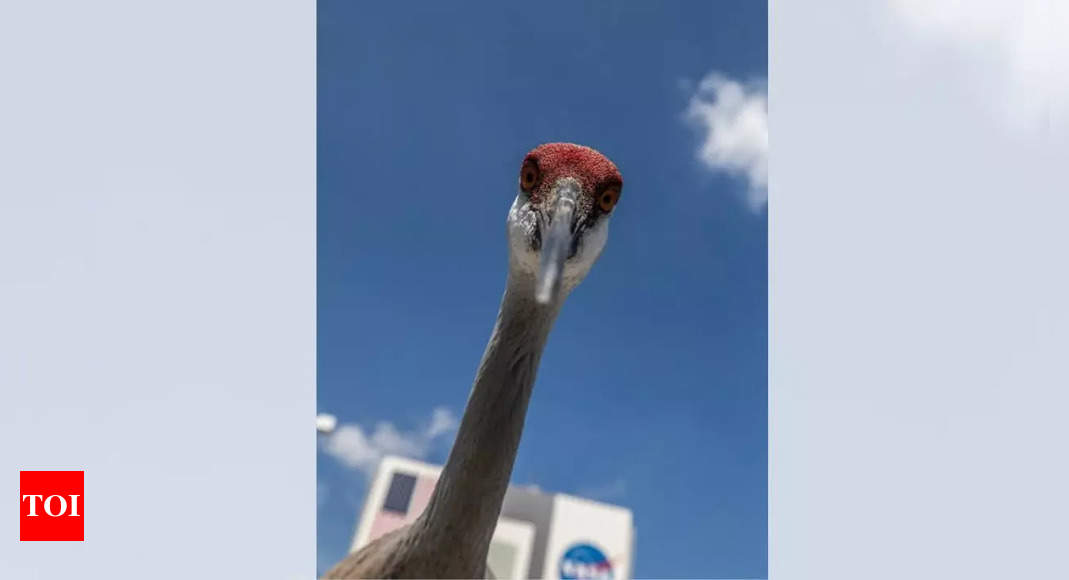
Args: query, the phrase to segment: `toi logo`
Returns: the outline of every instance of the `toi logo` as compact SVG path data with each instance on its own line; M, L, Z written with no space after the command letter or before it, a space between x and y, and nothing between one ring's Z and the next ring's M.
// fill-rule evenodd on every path
M20 541L84 541L84 471L20 471Z
M585 544L576 544L569 548L562 557L560 565L560 579L565 580L612 580L613 572L611 563L606 557L603 552L593 545Z

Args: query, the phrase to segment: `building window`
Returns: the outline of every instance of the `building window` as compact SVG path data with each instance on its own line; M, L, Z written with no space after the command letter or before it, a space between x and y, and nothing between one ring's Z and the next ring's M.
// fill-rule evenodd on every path
M407 513L411 498L416 482L416 477L414 476L402 473L395 473L392 478L390 485L383 507L384 510L398 512L403 514Z

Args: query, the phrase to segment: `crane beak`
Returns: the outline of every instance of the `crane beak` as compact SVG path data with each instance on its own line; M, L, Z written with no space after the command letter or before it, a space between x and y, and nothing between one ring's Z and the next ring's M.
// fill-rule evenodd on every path
M560 292L563 268L573 243L575 218L575 204L580 191L579 184L572 179L560 181L554 189L553 204L548 216L548 227L542 232L541 261L536 281L535 298L539 304L548 304L556 300Z

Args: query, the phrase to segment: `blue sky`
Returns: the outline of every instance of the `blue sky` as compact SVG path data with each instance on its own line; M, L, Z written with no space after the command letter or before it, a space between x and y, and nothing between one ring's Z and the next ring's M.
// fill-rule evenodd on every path
M767 340L767 213L746 201L751 186L745 174L719 171L698 159L708 135L702 125L685 120L699 82L713 72L741 81L765 79L767 72L767 14L764 2L466 3L322 1L318 9L318 408L370 435L373 431L432 462L445 461L451 435L430 425L434 414L459 416L495 317L508 265L504 226L522 156L539 143L567 140L596 147L619 165L625 184L605 253L563 309L543 358L512 480L552 491L594 496L633 509L637 530L635 577L762 577L766 576ZM345 554L365 490L364 470L319 451L319 571Z

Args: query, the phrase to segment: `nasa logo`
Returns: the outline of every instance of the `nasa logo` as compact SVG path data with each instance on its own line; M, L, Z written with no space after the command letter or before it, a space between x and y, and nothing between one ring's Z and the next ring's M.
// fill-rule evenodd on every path
M565 580L612 580L613 576L612 565L601 550L591 544L576 544L565 551L560 564L560 579Z

